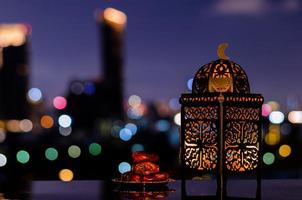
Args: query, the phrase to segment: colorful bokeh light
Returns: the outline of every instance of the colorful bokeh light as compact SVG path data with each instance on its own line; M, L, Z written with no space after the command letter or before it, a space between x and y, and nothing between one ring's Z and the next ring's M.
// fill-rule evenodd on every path
M28 161L29 163L30 157L30 156L28 152L24 150L21 150L17 152L16 158L19 163L26 164Z
M91 143L89 146L89 153L94 156L97 156L101 154L102 148L100 144L96 143Z
M74 174L70 169L63 169L59 171L59 178L60 180L65 182L69 182L73 180Z
M54 98L53 101L53 105L56 109L60 110L65 109L67 105L67 101L65 97L59 96L58 96Z

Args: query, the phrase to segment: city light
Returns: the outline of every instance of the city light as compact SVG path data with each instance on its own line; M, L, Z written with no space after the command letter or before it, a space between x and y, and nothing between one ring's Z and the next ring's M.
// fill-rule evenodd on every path
M41 102L42 98L42 93L40 89L38 88L32 88L28 91L27 96L28 100L32 103L37 103Z
M174 123L179 126L181 125L181 116L180 112L176 114L175 113L174 119Z
M127 16L122 12L113 8L106 8L103 13L103 18L105 23L106 22L110 24L118 30L123 30L124 26L125 25L127 20Z
M58 122L61 127L66 128L71 126L72 121L71 117L65 114L61 115L58 119Z
M281 124L284 120L284 114L282 112L278 111L274 111L269 114L269 119L271 123L276 124Z
M59 178L60 180L65 182L69 182L73 180L74 174L70 169L63 169L59 171Z
M84 91L84 85L80 82L76 81L72 83L70 87L71 92L77 95L81 95Z
M133 146L132 144L131 150L132 152L143 151L144 151L144 146L141 144L134 144Z
M9 120L8 122L7 120L6 127L9 132L21 132L20 125L20 121L18 120Z
M102 148L100 144L96 143L91 143L89 146L89 153L94 156L100 155L102 150Z
M266 165L270 165L274 163L275 159L275 157L273 153L268 152L264 154L263 157L263 161Z
M193 79L194 78L192 78L188 80L187 83L187 89L190 91L192 91Z
M137 131L137 126L135 124L131 123L127 123L125 126L125 128L129 129L131 131L132 135L135 135Z
M31 120L27 119L22 119L24 120L21 120L19 124L21 131L26 132L30 132L33 128L33 122L32 124Z
M178 111L179 110L181 106L178 99L176 98L171 98L169 101L168 106L169 104L170 109L172 109L174 111Z
M280 125L272 124L270 124L269 127L269 132L266 134L264 140L265 138L265 143L272 146L275 145L279 144L281 136L280 133Z
M140 105L141 103L141 98L137 95L131 95L128 100L128 104L133 107L136 107Z
M0 143L4 142L6 138L6 133L4 129L2 128L0 128Z
M78 146L74 145L71 145L68 149L68 155L72 158L78 158L81 154L81 150Z
M288 119L291 123L296 124L301 124L302 122L302 111L291 111L288 115Z
M58 152L55 148L49 147L51 148L47 148L45 151L45 155L46 159L51 160L49 161L53 161L57 159L58 157Z
M263 104L262 107L262 116L264 117L268 117L269 115L272 111L272 109L270 105L268 104Z
M45 115L41 117L40 121L41 127L45 128L46 129L52 128L54 124L54 121L52 117L48 115Z
M53 105L56 109L61 110L65 108L66 108L67 104L67 100L63 97L62 96L58 96L54 98L53 101Z
M90 95L94 94L96 89L94 83L92 82L86 82L84 85L84 93L88 95Z
M0 154L0 167L4 167L6 165L7 161L7 159L5 155L1 153Z
M26 164L28 161L29 163L30 157L30 156L28 152L24 150L21 150L17 152L16 158L19 163Z
M131 171L131 165L127 162L121 162L118 167L119 172L122 174L126 173L127 172Z
M59 129L59 133L63 136L69 136L72 132L72 128L70 127L65 128L60 126Z
M164 132L169 130L170 129L170 125L169 121L165 120L161 119L163 120L158 120L155 124L156 129L159 131Z
M272 112L273 111L278 111L280 107L279 103L275 101L270 101L266 103L271 107Z
M26 25L22 24L3 24L1 25L0 26L0 46L2 47L15 46L19 46L24 44L26 40L26 36L29 34L30 30Z
M281 146L280 147L278 152L280 156L284 158L289 156L291 153L291 147L288 145L285 144Z
M129 141L131 139L132 135L132 134L131 130L127 128L124 128L120 130L119 135L120 139L124 141Z

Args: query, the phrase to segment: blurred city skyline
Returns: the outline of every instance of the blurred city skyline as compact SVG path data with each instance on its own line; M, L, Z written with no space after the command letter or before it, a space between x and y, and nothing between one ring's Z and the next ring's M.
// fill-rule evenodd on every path
M147 100L167 99L180 96L186 90L186 83L202 65L217 59L216 50L218 44L222 42L228 42L230 46L226 53L231 59L241 65L248 75L252 93L262 93L266 101L275 100L285 104L289 97L293 97L291 102L300 101L301 97L300 86L302 82L300 76L302 59L300 55L302 51L301 4L299 0L277 1L252 0L244 1L229 0L205 1L200 2L194 1L181 2L169 1L146 1L142 2L128 1L99 1L93 0L86 2L77 0L47 1L29 0L25 2L14 0L0 0L1 5L0 12L1 23L29 23L32 27L32 33L30 39L31 52L30 67L30 86L40 88L48 100L67 93L69 83L74 79L90 80L98 77L102 69L99 45L98 28L95 13L107 7L113 7L121 10L126 13L128 18L125 39L125 97L136 94Z

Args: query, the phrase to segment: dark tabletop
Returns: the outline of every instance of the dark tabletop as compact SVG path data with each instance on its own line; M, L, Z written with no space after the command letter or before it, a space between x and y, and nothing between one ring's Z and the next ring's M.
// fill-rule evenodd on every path
M111 199L115 198L120 199L129 199L130 197L127 198L127 192L120 193L117 191L113 191L107 182L103 181L74 181L66 183L59 181L33 181L31 185L31 199L39 199L43 200L54 199L74 199L72 200L83 199L91 200L98 199ZM296 199L298 200L302 199L302 180L298 179L273 179L269 180L262 180L262 199L280 199L292 200ZM256 181L252 180L229 180L227 189L229 196L251 197L255 197L256 189ZM187 181L187 190L188 194L193 196L206 195L211 195L215 194L216 188L216 182L212 180L204 180L200 181ZM181 200L180 181L175 181L174 183L170 183L167 185L170 192L165 193L169 195L164 199L171 200Z

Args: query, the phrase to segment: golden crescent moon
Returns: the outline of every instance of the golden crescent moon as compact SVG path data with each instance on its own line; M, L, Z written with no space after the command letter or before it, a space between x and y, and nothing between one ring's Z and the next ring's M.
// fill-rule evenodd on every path
M217 54L220 59L230 60L229 59L229 57L225 55L225 49L230 45L227 43L223 43L219 44L219 45L217 49Z

